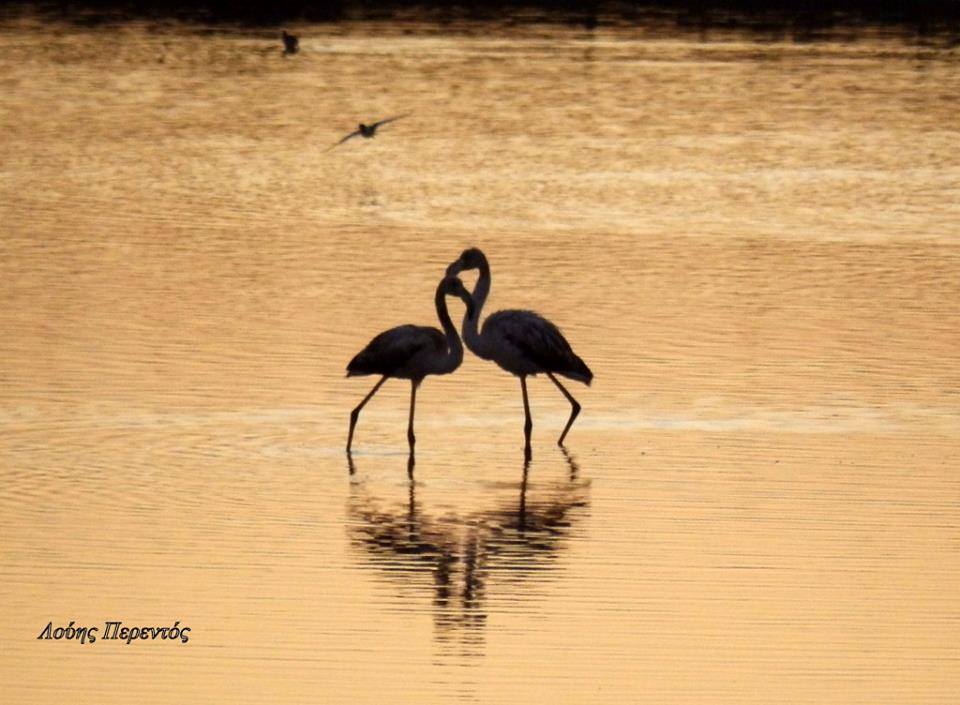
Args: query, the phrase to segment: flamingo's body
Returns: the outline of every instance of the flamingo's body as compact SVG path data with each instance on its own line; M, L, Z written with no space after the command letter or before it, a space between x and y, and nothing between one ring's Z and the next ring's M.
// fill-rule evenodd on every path
M571 378L589 385L592 379L592 372L574 352L558 328L551 322L533 311L523 310L502 310L488 316L484 321L480 335L466 345L478 356L491 360L506 371L517 376L525 376L551 372Z
M571 415L557 443L561 446L581 407L554 375L562 375L589 385L593 377L591 370L573 351L570 345L555 325L535 312L524 310L502 310L487 317L480 332L478 328L480 313L490 291L491 279L489 264L483 252L475 247L464 251L458 259L447 268L447 275L454 275L466 269L479 269L479 278L472 294L473 305L463 320L463 341L469 349L481 358L493 361L504 370L520 378L525 412L525 450L528 456L531 452L530 439L532 424L526 387L526 376L545 373L571 403Z
M436 309L443 331L430 327L411 325L402 325L380 333L349 362L346 376L369 375L382 375L372 390L351 413L346 451L350 454L354 430L361 410L389 377L411 380L411 400L408 429L408 440L412 459L415 442L413 423L417 388L426 376L452 373L460 366L463 356L463 346L447 311L446 296L456 295L466 302L468 311L472 310L472 299L457 276L446 276L437 287L435 301Z

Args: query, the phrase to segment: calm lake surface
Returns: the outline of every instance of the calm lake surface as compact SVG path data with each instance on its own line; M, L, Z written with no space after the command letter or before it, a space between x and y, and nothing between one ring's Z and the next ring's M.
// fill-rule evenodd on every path
M393 25L300 26L301 53L284 59L276 33L130 24L96 29L7 20L0 30L0 669L9 702L456 703L956 703L960 679L960 49L915 45L865 30L852 42L790 43L738 35L672 36L628 29L398 30ZM468 353L456 375L427 379L418 394L416 479L407 480L408 383L389 381L361 415L351 469L344 452L349 412L376 380L344 377L345 364L377 332L400 323L437 324L432 295L446 265L473 244L490 257L494 283L487 311L529 307L556 321L596 375L592 386L568 385L584 407L563 451L555 445L569 406L547 379L530 380L535 455L524 468L518 380ZM46 624L64 626L189 625L190 642L37 641ZM409 112L413 115L327 152L358 123Z

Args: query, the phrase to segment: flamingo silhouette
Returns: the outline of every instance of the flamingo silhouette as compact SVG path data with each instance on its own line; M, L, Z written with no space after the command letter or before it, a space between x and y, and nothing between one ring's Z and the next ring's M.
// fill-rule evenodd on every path
M373 388L351 413L346 450L350 455L355 427L362 409L389 377L411 380L411 396L408 429L408 439L410 451L410 466L412 467L415 442L413 427L417 388L426 376L452 373L460 366L463 356L463 345L447 311L446 296L455 294L465 302L469 313L472 309L472 298L457 276L445 276L438 285L435 298L436 311L444 332L430 326L402 325L380 333L350 361L347 367L347 376L378 374L382 376Z
M558 374L590 385L593 375L583 360L576 355L558 328L552 323L534 312L525 310L502 310L488 316L482 327L482 332L478 332L479 316L491 288L490 268L485 254L477 248L468 248L447 269L447 275L455 275L464 270L479 269L479 278L472 294L473 306L468 308L462 325L463 341L472 352L483 359L491 360L506 371L520 378L525 416L525 453L528 458L531 454L531 437L532 425L526 383L527 376L545 373L571 404L571 413L566 425L557 442L562 448L564 439L581 409L580 404L556 378Z

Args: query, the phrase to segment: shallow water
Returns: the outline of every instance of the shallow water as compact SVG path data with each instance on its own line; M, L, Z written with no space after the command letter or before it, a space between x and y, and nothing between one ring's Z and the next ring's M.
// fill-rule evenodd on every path
M92 31L17 21L0 31L0 360L0 589L1 671L12 701L168 702L175 696L221 702L953 703L958 688L960 351L960 171L958 50L919 48L867 31L855 43L759 43L732 34L702 41L617 30L415 33L365 26L300 27L302 53L285 60L273 32L209 32L134 24ZM400 323L436 324L432 293L446 265L470 244L484 248L492 263L490 308L529 307L556 321L596 375L593 386L568 385L584 407L563 451L554 445L569 408L547 379L531 380L535 455L525 468L518 381L468 354L456 375L426 380L417 397L417 466L407 479L407 383L388 382L361 415L351 466L343 452L349 412L375 381L343 377L345 364L376 332ZM191 626L189 643L37 641L46 623ZM327 152L355 123L410 111L414 115Z

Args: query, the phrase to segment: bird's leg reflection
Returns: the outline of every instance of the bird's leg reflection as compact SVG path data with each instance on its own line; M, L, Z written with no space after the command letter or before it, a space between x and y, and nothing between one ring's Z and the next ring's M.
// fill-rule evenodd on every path
M446 552L441 552L436 561L436 567L433 574L435 593L433 602L434 606L440 610L444 610L449 607L449 601L451 593L454 568L457 559L452 553ZM434 618L440 622L440 616Z
M407 515L408 529L412 532L416 524L416 508L415 483L410 482L408 492L408 510Z
M575 459L567 449L563 446L560 447L570 469L570 474L569 478L571 482L575 481L577 479L580 470L579 465Z
M464 626L479 626L487 616L478 610L481 605L484 587L484 561L485 553L484 546L475 529L467 539L464 549L464 588L462 598L462 611L466 622L467 618L474 623Z
M518 527L521 531L525 528L526 514L526 497L528 477L531 460L528 456L524 461L520 490L521 488L518 516Z

